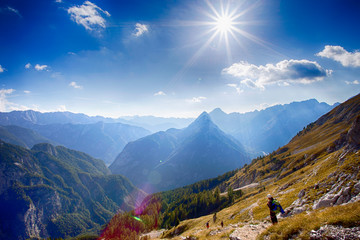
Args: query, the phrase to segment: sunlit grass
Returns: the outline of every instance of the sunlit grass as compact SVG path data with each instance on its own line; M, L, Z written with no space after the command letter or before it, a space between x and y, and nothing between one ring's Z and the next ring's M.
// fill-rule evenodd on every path
M266 236L270 237L271 240L284 239L288 239L296 236L300 239L310 239L309 233L313 230L318 230L321 226L326 225L340 225L344 227L358 227L360 224L360 202L356 202L345 205L330 207L323 209L317 210L310 213L304 212L295 216L283 219L276 225L272 226L260 235L259 234L258 239L262 239Z

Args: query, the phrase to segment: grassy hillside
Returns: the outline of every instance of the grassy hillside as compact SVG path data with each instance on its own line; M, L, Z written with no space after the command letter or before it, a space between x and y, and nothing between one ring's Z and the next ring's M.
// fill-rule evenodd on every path
M360 222L360 166L360 94L337 107L302 130L286 145L265 157L259 157L210 190L212 194L208 198L208 203L215 192L217 186L222 192L221 196L229 198L232 191L237 192L241 189L241 194L233 196L234 200L230 206L214 211L207 203L203 207L203 213L208 212L203 216L191 219L192 216L182 216L183 219L189 219L177 223L171 228L163 233L162 237L177 239L188 237L192 239L227 239L233 234L242 234L243 238L254 239L257 235L258 239L286 239L293 238L310 239L310 231L316 230L325 225L340 225L346 227L359 226ZM269 216L269 210L266 204L269 193L279 200L286 212L280 219L278 225L271 226ZM160 221L166 220L166 214L176 215L180 212L175 209L171 211L171 206L179 205L179 199L185 198L183 194L162 205L162 212L159 217ZM205 228L206 222L210 222L210 229ZM213 217L216 211L217 220L214 224ZM196 194L202 194L210 189L205 190ZM222 220L225 227L219 226ZM191 198L198 198L194 194Z

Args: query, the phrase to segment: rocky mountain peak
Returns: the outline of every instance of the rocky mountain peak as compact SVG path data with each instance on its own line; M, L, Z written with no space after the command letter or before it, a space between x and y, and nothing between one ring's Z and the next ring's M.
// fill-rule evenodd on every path
M193 127L197 126L198 127L202 127L206 126L215 125L212 121L211 117L210 116L205 110L193 123L189 125L189 127Z

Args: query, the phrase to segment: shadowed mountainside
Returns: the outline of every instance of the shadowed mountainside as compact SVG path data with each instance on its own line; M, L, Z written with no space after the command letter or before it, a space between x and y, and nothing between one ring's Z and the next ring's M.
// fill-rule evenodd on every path
M118 210L129 210L133 208L138 200L144 198L144 193L135 188L127 179L119 175L109 175L109 171L101 160L95 159L86 154L59 146L55 147L49 144L37 144L30 150L0 141L0 203L1 207L0 218L0 239L19 239L75 236L90 229L97 230L113 216Z

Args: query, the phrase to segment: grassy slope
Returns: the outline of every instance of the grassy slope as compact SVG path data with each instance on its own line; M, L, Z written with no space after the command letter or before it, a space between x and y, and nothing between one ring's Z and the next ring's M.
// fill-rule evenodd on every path
M245 224L251 222L268 221L268 212L266 195L270 193L280 201L284 209L290 206L298 197L299 192L304 189L307 199L305 206L310 213L309 217L305 213L282 219L279 225L268 228L266 234L273 239L286 239L290 236L299 234L306 239L310 230L316 229L325 224L338 224L348 226L359 225L359 203L327 208L323 211L312 211L313 203L330 190L331 184L337 181L340 173L356 175L348 184L352 186L360 179L359 168L359 158L360 152L355 150L350 151L343 143L344 137L359 114L360 106L360 94L339 106L302 131L287 145L266 157L255 160L250 165L243 168L226 183L235 188L241 186L245 182L249 183L249 179L260 184L257 187L245 189L245 195L236 201L234 205L221 211L217 214L218 218L224 220L225 225L240 223ZM201 239L219 239L228 235L230 231L221 235L208 236L210 230L202 231L207 221L212 220L212 215L181 222L177 229L182 229L182 236L195 236ZM166 233L169 237L176 229L171 229ZM309 224L308 218L317 219ZM258 238L263 238L263 235Z

